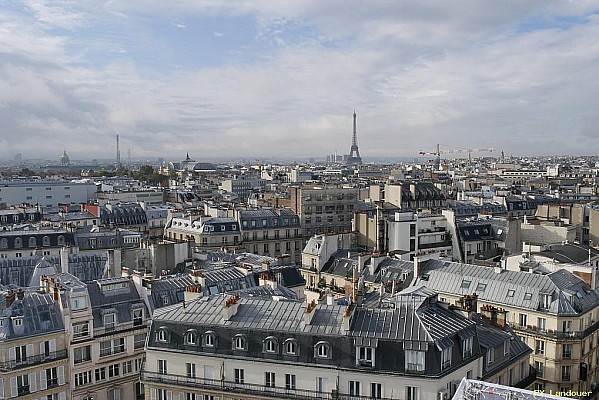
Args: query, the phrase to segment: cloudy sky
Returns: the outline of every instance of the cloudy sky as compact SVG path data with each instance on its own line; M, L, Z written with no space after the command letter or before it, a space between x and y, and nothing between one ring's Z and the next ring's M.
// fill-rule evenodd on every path
M11 158L18 152L26 158L45 157L57 160L64 148L72 159L114 158L116 133L120 134L122 155L130 149L132 158L155 157L181 159L187 150L195 160L219 157L261 157L296 158L348 152L351 142L353 109L358 114L358 140L361 156L410 157L439 143L445 148L491 147L513 155L597 154L599 150L599 7L597 1L520 1L461 1L234 0L3 0L0 12L0 158Z

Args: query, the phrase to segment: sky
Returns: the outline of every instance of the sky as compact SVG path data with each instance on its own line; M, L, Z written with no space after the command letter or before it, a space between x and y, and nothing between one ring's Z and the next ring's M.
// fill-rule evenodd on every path
M300 158L349 153L352 136L352 113L356 112L359 151L362 157L413 157L440 144L442 149L492 148L507 155L596 155L599 151L599 5L595 0L410 1L304 0L284 1L262 0L3 0L0 9L0 158L11 158L19 152L26 158L59 159L65 149L72 160L116 157L116 134L120 136L121 157L183 159L187 151L194 160L235 157Z

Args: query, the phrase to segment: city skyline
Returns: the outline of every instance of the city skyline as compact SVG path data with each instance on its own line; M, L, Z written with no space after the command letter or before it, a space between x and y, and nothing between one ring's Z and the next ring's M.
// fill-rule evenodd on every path
M598 58L599 8L594 2L490 2L464 1L456 5L405 1L376 3L303 1L284 4L261 1L228 2L183 0L174 5L158 1L94 2L14 0L0 10L0 146L0 158L9 159L19 152L30 158L57 159L65 148L72 159L111 158L116 156L115 136L121 135L121 155L129 149L133 158L181 159L188 150L194 159L241 156L300 158L349 153L352 136L352 111L356 108L358 141L362 157L417 157L420 150L433 151L437 142L458 148L491 147L508 155L594 154L599 150L595 140L599 118L594 109L599 85L594 78Z

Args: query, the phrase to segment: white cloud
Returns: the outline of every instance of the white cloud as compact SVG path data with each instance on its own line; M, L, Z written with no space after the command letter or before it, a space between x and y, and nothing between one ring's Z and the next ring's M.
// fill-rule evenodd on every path
M411 156L440 142L458 147L493 147L515 153L597 152L597 144L588 140L598 136L594 106L599 100L596 69L599 58L599 23L597 15L585 16L595 6L590 2L462 2L458 8L448 3L406 2L357 3L310 1L285 2L259 1L181 1L170 4L157 0L105 2L93 14L91 2L46 2L29 0L36 24L25 15L0 11L0 114L4 121L0 131L0 144L15 133L29 138L21 144L13 143L0 157L11 157L13 153L56 155L66 148L69 153L87 153L93 158L111 156L115 131L131 146L133 155L178 157L189 149L196 159L209 156L274 156L300 157L348 152L351 138L351 114L355 106L358 114L358 138L362 156ZM157 34L154 25L186 28L187 35L195 16L222 20L232 16L254 23L259 35L228 51L240 55L232 61L164 70L152 65L160 59L180 57L175 41ZM211 36L235 41L239 32L222 25ZM49 27L72 29L74 34L50 33ZM555 22L560 22L574 16L567 27ZM571 138L566 148L563 137Z

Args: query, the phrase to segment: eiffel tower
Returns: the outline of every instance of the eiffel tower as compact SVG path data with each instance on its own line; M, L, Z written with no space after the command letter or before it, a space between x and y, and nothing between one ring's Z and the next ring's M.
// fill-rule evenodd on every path
M352 143L349 154L346 158L346 163L349 165L361 165L362 161L360 156L358 147L357 142L356 116L355 111L354 109L353 118L353 132Z

